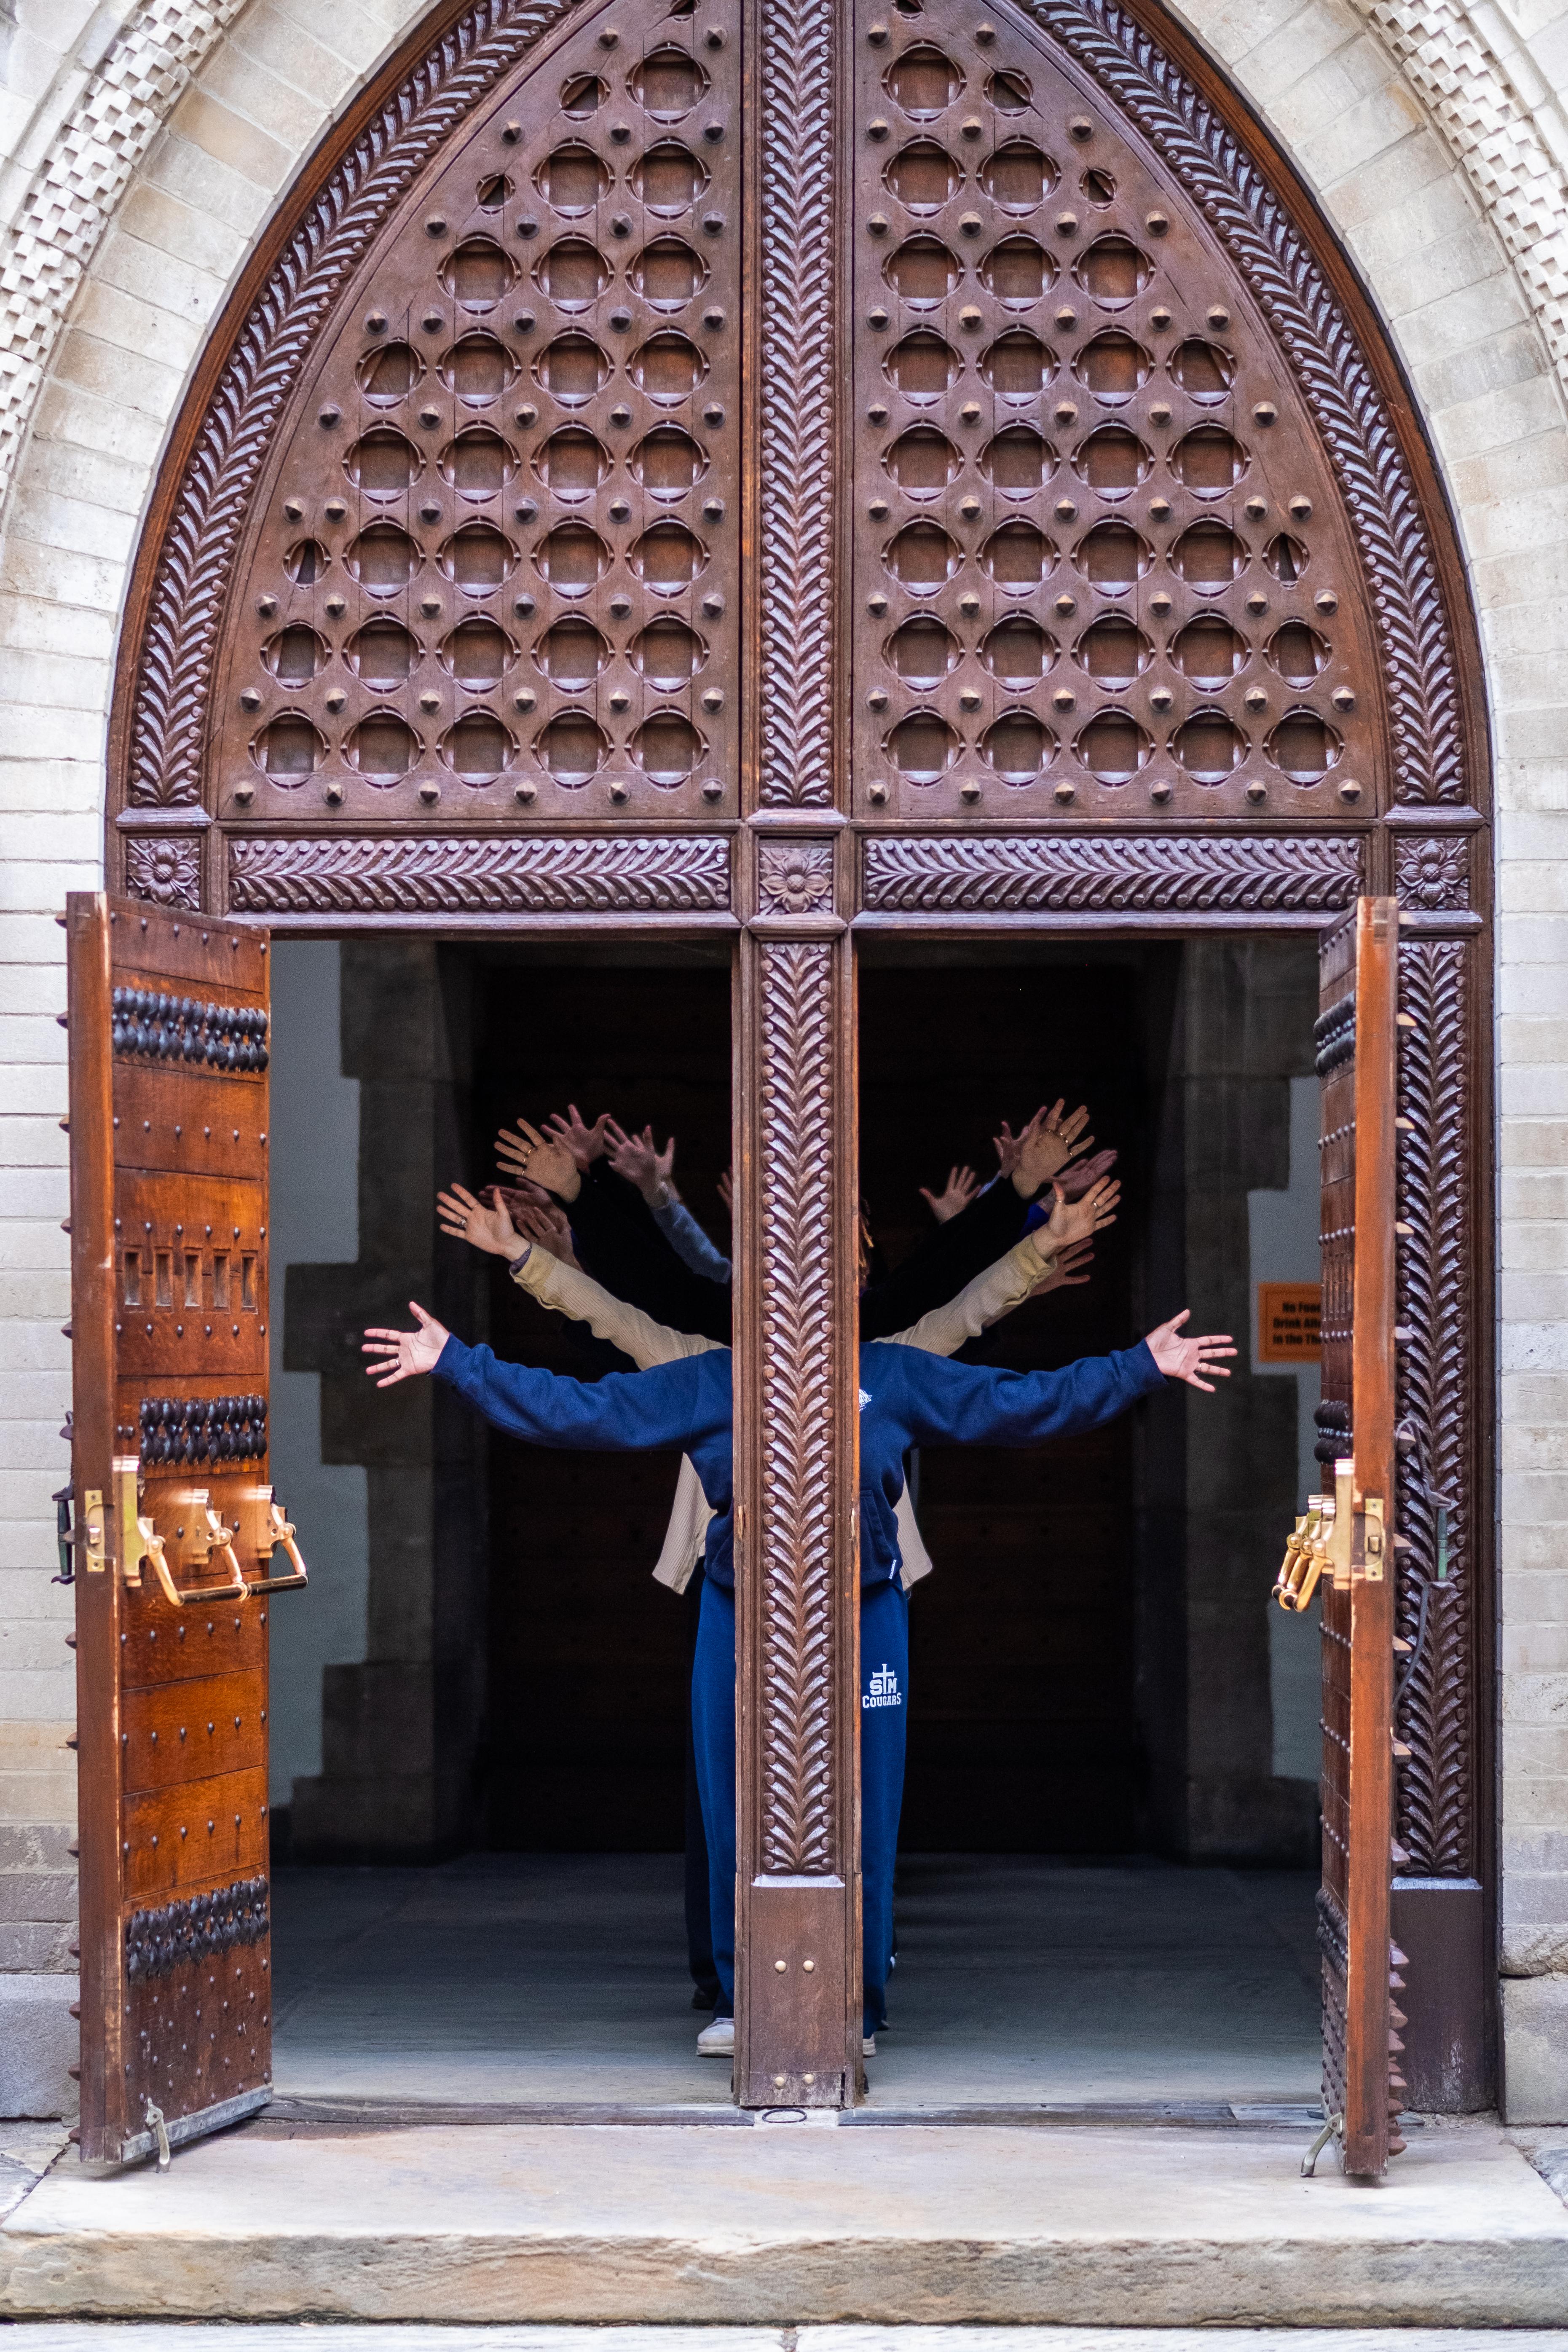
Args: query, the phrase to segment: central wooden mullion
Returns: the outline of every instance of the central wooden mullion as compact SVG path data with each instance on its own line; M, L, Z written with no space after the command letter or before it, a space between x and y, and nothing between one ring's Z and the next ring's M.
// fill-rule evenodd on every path
M738 1823L735 2094L742 2105L838 2105L854 2098L859 2068L860 1959L858 1763L857 1374L853 1246L853 975L848 938L763 937L751 932L742 944L739 1087L743 1232L737 1304Z
M828 0L751 0L746 24L746 593L743 828L736 845L736 909L742 919L735 1035L739 1249L735 1323L738 1784L735 2097L745 2106L843 2105L858 2095L861 2069L858 1768L858 1362L853 962L847 924L855 910L842 679L838 486L842 408L838 54L846 28Z

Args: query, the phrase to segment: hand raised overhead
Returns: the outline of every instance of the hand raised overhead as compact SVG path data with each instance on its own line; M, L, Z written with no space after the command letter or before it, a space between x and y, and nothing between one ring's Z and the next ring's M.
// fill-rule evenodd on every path
M1110 1172L1116 1163L1120 1153L1114 1149L1108 1148L1095 1153L1088 1159L1079 1160L1063 1170L1058 1182L1058 1191L1069 1202L1078 1200L1101 1177Z
M547 1195L542 1194L536 1199L518 1200L512 1214L519 1232L531 1243L538 1244L560 1263L581 1271L574 1251L570 1223L565 1212Z
M1064 1244L1079 1242L1115 1222L1121 1190L1118 1180L1103 1177L1075 1201L1068 1201L1059 1181L1053 1186L1054 1206L1044 1230L1054 1244Z
M609 1113L602 1113L591 1127L585 1124L576 1105L569 1103L567 1114L553 1113L546 1122L547 1129L567 1150L581 1173L606 1150L606 1132L612 1123Z
M374 1359L365 1370L380 1389L433 1371L450 1336L443 1325L412 1300L409 1306L419 1328L409 1332L374 1327L366 1329L362 1351Z
M567 1201L574 1201L581 1187L580 1167L572 1151L557 1133L543 1134L521 1118L517 1120L518 1135L503 1129L497 1138L496 1147L503 1175L515 1179L522 1178Z
M604 1120L608 1160L614 1171L634 1185L649 1206L658 1206L674 1192L672 1174L676 1143L672 1135L661 1153L657 1148L650 1124L637 1136L626 1134L613 1118Z
M1094 1252L1091 1241L1085 1240L1065 1245L1058 1251L1053 1268L1036 1283L1028 1295L1031 1298L1043 1297L1062 1286L1081 1286L1092 1279L1087 1269L1093 1260Z
M489 1204L455 1182L448 1191L438 1192L437 1203L441 1232L447 1236L464 1240L483 1251L512 1259L520 1255L525 1246L514 1227L500 1188L492 1188Z
M938 1193L922 1187L918 1188L939 1223L946 1223L967 1207L978 1192L979 1185L973 1171L970 1167L954 1165L951 1169L945 1187Z
M1182 1338L1181 1328L1189 1318L1191 1309L1184 1309L1146 1337L1146 1343L1159 1369L1167 1378L1181 1381L1208 1393L1214 1393L1212 1381L1200 1376L1206 1371L1218 1379L1229 1378L1229 1370L1220 1359L1234 1358L1237 1352L1229 1335L1209 1335L1198 1338Z
M1038 1110L1017 1137L1014 1137L1005 1120L996 1142L998 1156L1021 1198L1028 1201L1070 1160L1094 1140L1084 1132L1089 1118L1086 1106L1065 1114L1065 1098L1059 1098L1054 1106Z

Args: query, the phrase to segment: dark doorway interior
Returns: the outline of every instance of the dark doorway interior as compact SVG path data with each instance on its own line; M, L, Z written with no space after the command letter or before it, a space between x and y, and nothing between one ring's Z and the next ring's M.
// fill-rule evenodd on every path
M652 1580L678 1472L678 1455L592 1456L527 1447L492 1433L489 1444L490 1560L483 1840L492 1850L678 1852L683 1843L687 1694L694 1588L679 1598ZM536 1121L574 1101L588 1122L607 1108L630 1130L652 1121L659 1143L677 1136L676 1181L695 1215L722 1249L728 1246L728 1220L716 1186L731 1158L729 960L583 964L488 959L476 977L472 1165L479 1175L493 1171L496 1129L521 1114ZM587 1380L615 1365L613 1353L518 1289L490 1259L489 1337L496 1352Z
M910 1744L902 1843L908 1851L1114 1853L1136 1845L1141 1779L1134 1686L1135 1431L1130 1421L1030 1453L925 1449L918 1465L919 1517L936 1571L917 1589L912 1607ZM860 975L861 1170L874 1237L894 1261L921 1245L934 1222L919 1187L940 1191L952 1163L969 1164L984 1183L997 1172L993 1140L1004 1118L1017 1130L1044 1097L1089 1105L1095 1138L1119 1150L1125 1213L1098 1242L1090 1283L1029 1302L963 1351L963 1360L1030 1370L1127 1345L1137 1330L1133 1305L1147 1246L1153 1129L1150 1104L1160 1041L1150 1038L1151 1003L1171 1004L1171 987L1152 991L1142 961L933 961L868 966Z

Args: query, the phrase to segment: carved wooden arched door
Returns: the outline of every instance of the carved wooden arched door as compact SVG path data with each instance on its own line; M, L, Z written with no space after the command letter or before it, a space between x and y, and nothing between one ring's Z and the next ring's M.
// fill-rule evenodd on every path
M844 2102L858 2077L852 950L855 934L1322 927L1366 890L1400 893L1420 1050L1409 1063L1401 1380L1450 1513L1444 1583L1407 1699L1402 1838L1414 1877L1477 1890L1473 1270L1477 1097L1469 1064L1487 873L1468 613L1431 467L1368 305L1283 162L1175 27L1102 1L667 0L489 0L435 11L303 176L216 335L164 467L126 627L115 718L110 886L144 899L293 929L717 930L736 936L742 1234L736 1313L742 1765L738 2095L745 2104ZM1412 1497L1405 1613L1435 1565L1430 1512Z

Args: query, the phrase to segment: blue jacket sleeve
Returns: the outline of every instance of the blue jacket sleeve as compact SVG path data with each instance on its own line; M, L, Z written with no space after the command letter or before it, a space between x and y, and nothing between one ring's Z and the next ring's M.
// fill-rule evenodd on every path
M651 1212L655 1223L690 1271L710 1281L728 1286L732 1280L731 1261L716 1248L683 1202L671 1197Z
M1133 1349L1079 1360L1060 1370L1024 1373L997 1368L961 1364L903 1347L889 1349L899 1356L905 1386L905 1418L911 1444L1024 1446L1095 1428L1119 1416L1141 1397L1163 1389L1164 1381L1144 1341ZM887 1342L865 1350L874 1364Z
M497 1360L489 1346L469 1347L449 1336L434 1370L497 1427L531 1443L562 1449L626 1451L674 1447L688 1450L710 1432L699 1358L689 1358L647 1370L611 1374L590 1385L536 1368Z

